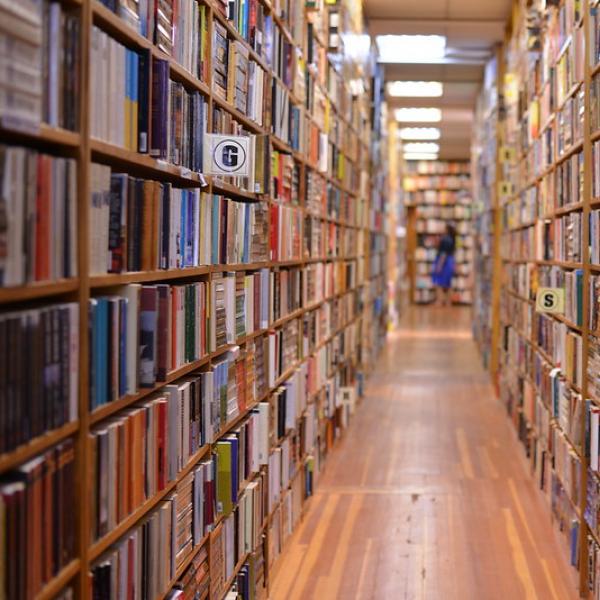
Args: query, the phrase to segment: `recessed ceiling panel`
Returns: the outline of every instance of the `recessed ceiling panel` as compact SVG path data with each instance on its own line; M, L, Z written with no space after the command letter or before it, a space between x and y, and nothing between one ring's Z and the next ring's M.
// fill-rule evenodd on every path
M451 19L474 19L483 20L485 19L506 21L509 16L512 4L511 0L448 0L448 4L447 17Z
M365 8L365 12L368 17L396 17L400 13L403 18L434 18L437 16L445 16L448 0L421 0L416 2L411 0L365 0L364 4Z

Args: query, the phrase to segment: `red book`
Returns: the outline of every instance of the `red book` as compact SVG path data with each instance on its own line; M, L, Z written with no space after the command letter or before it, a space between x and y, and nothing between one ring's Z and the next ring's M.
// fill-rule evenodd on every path
M270 215L271 219L270 228L271 226L270 235L270 245L271 261L279 261L278 250L278 234L279 210L277 206L272 205L270 208Z
M117 499L117 522L121 522L127 515L126 506L126 489L129 481L126 479L125 466L128 462L128 456L126 452L127 447L126 440L127 433L125 425L128 419L125 419L117 425L118 455L118 460L121 467L118 469L117 488L116 501Z
M158 315L157 338L157 381L165 381L171 366L170 348L172 339L170 329L172 317L170 313L171 295L171 289L169 285L158 285Z
M250 0L248 29L250 33L250 43L255 50L256 48L256 34L257 10L257 0Z
M45 471L43 478L43 495L44 507L42 515L43 544L42 548L43 560L43 581L47 582L53 577L53 539L54 513L55 509L53 500L54 496L54 481L56 469L56 460L54 452L49 452L46 454Z
M128 418L123 420L123 434L122 438L123 444L123 455L126 457L122 466L124 484L122 494L122 502L123 518L132 511L131 504L131 454L132 444L131 419Z
M50 246L49 248L51 225L51 191L52 187L51 164L51 157L41 154L38 157L37 195L36 210L36 236L35 277L36 281L43 281L50 279Z
M209 473L205 473L204 486L204 520L205 524L212 524L214 521L214 485L212 472L212 465L209 465L205 471L210 472L209 479L205 476Z
M244 364L243 360L237 360L235 365L236 373L237 401L239 413L243 413L246 407L245 390L245 373Z

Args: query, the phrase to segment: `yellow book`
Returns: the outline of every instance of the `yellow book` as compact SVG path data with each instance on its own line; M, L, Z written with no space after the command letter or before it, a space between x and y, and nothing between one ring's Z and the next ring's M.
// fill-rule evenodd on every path
M138 147L137 143L138 137L138 109L139 105L138 90L139 64L139 55L136 53L132 53L132 67L130 76L131 80L131 112L130 135L130 149L137 152Z
M125 60L125 86L124 121L124 146L128 149L133 149L131 143L132 105L132 96L131 92L132 88L132 77L133 65L132 52L126 50L124 54Z
M231 512L233 508L231 484L232 470L232 458L231 451L232 447L230 442L224 441L220 441L216 443L217 465L217 492L216 497L217 513L227 515Z

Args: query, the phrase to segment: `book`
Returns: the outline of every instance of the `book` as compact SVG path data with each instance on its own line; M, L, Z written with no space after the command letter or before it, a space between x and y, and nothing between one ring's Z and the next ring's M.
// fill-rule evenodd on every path
M111 597L111 590L117 590L117 596L125 595L128 589L143 598L154 598L166 591L167 585L174 575L175 559L175 550L174 535L176 530L175 511L175 502L173 497L168 497L145 516L143 520L132 528L100 557L92 567L91 574L91 582L92 594L96 597Z
M0 513L3 517L3 525L0 537L2 564L0 583L2 594L12 598L33 597L76 556L75 529L69 525L75 500L74 490L76 482L74 442L68 440L23 464L15 470L5 474L0 478ZM19 555L21 560L12 560Z
M4 250L0 258L0 286L5 287L24 285L36 282L50 282L77 277L77 169L75 160L52 156L22 147L1 145L0 150L0 182L5 190L10 191L0 199L0 206L4 215L4 226L0 228L0 237L3 241Z
M5 59L0 75L0 123L6 128L28 131L37 131L44 115L44 109L49 106L49 102L44 103L44 55L47 44L57 55L60 41L57 36L53 41L44 35L44 16L51 3L36 1L17 6L8 4L1 6L2 24L0 31L0 43L6 52ZM60 4L53 7L56 12L54 20L58 31L62 31L60 20ZM59 93L59 78L55 76L53 92ZM54 68L58 67L60 63L54 62Z
M134 151L147 151L144 131L139 128L146 126L149 109L147 88L141 88L148 85L150 64L147 55L123 45L94 25L91 32L90 79L91 92L93 97L90 109L90 130L93 138Z
M4 374L1 387L3 396L7 400L0 405L0 451L8 452L49 431L76 420L78 415L79 362L78 358L79 340L79 306L75 303L65 303L0 314L0 325ZM30 366L32 370L31 376L25 375Z

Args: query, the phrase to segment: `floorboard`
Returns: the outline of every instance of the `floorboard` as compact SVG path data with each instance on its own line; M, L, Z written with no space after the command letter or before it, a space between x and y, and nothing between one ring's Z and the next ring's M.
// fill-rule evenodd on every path
M290 540L277 566L270 600L394 599L469 600L568 600L577 598L575 572L566 562L566 551L550 524L549 512L528 473L522 452L500 403L495 399L470 334L469 310L458 308L412 308L392 335L348 431L330 456L317 491L302 522Z

